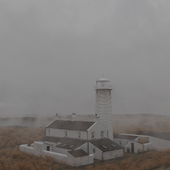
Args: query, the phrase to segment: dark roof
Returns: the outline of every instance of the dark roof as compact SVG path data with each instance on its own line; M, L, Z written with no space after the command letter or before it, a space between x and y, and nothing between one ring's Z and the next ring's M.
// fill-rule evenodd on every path
M61 148L73 150L87 142L88 141L80 139L72 138L65 137L61 138L55 137L50 137L46 136L41 139L39 140L41 141L48 142L52 142L56 143L56 147Z
M116 134L114 134L113 137L115 138L122 139L133 140L137 138L139 136L130 135Z
M62 138L60 137L55 137L45 136L38 141L47 141L56 143L62 140Z
M140 131L136 132L140 135L143 135L150 136L162 139L166 140L170 140L170 132L161 132L147 131Z
M81 149L78 150L68 151L72 156L76 158L76 157L80 157L87 156L89 154L87 153Z
M55 121L51 123L51 124L46 127L49 128L58 129L71 130L86 131L96 122L84 121L78 121L62 120L55 120Z
M113 141L107 138L101 138L103 139L99 139L91 140L90 143L91 143L98 148L104 152L111 151L112 150L123 149L123 147L122 147Z

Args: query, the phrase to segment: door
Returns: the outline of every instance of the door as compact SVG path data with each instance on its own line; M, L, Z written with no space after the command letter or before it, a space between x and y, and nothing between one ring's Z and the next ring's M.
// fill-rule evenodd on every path
M134 153L134 143L131 143L131 152Z
M50 151L50 146L47 146L47 151Z

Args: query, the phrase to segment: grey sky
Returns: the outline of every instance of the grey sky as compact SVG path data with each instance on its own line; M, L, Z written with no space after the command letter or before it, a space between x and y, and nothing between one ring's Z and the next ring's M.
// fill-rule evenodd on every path
M75 111L78 114L94 114L95 108L95 94L94 87L96 78L100 78L104 74L106 78L110 79L113 85L113 114L136 114L141 113L170 114L170 32L170 0L164 0L85 0L53 0L49 1L43 0L1 0L0 3L0 108L0 117L15 116L51 116L56 113L63 114L70 114Z

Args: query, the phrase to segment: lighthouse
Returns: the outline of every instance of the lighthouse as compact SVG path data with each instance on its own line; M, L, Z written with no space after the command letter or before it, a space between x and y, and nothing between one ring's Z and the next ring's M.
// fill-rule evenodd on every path
M96 80L95 90L96 92L96 101L95 112L100 118L100 122L107 127L107 135L109 139L113 140L113 131L112 109L112 98L111 96L112 86L109 80L103 77L102 79Z

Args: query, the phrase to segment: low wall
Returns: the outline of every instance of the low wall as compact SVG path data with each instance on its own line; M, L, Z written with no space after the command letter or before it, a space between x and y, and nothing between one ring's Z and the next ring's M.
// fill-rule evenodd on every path
M53 157L56 162L63 163L67 163L68 156L67 155L54 152L43 150L43 157L48 156L49 156Z
M77 166L75 167L91 164L93 163L93 154L87 156L75 158L70 156L68 152L68 155L54 152L44 150L44 146L42 142L34 142L34 147L30 147L26 144L22 145L19 146L19 150L23 151L29 154L35 154L33 155L38 156L42 155L43 159L46 156L50 156L57 162L61 163L65 163L71 166Z
M34 154L34 148L33 147L29 147L28 144L23 144L25 145L20 145L19 148L19 150L23 151L29 154Z

